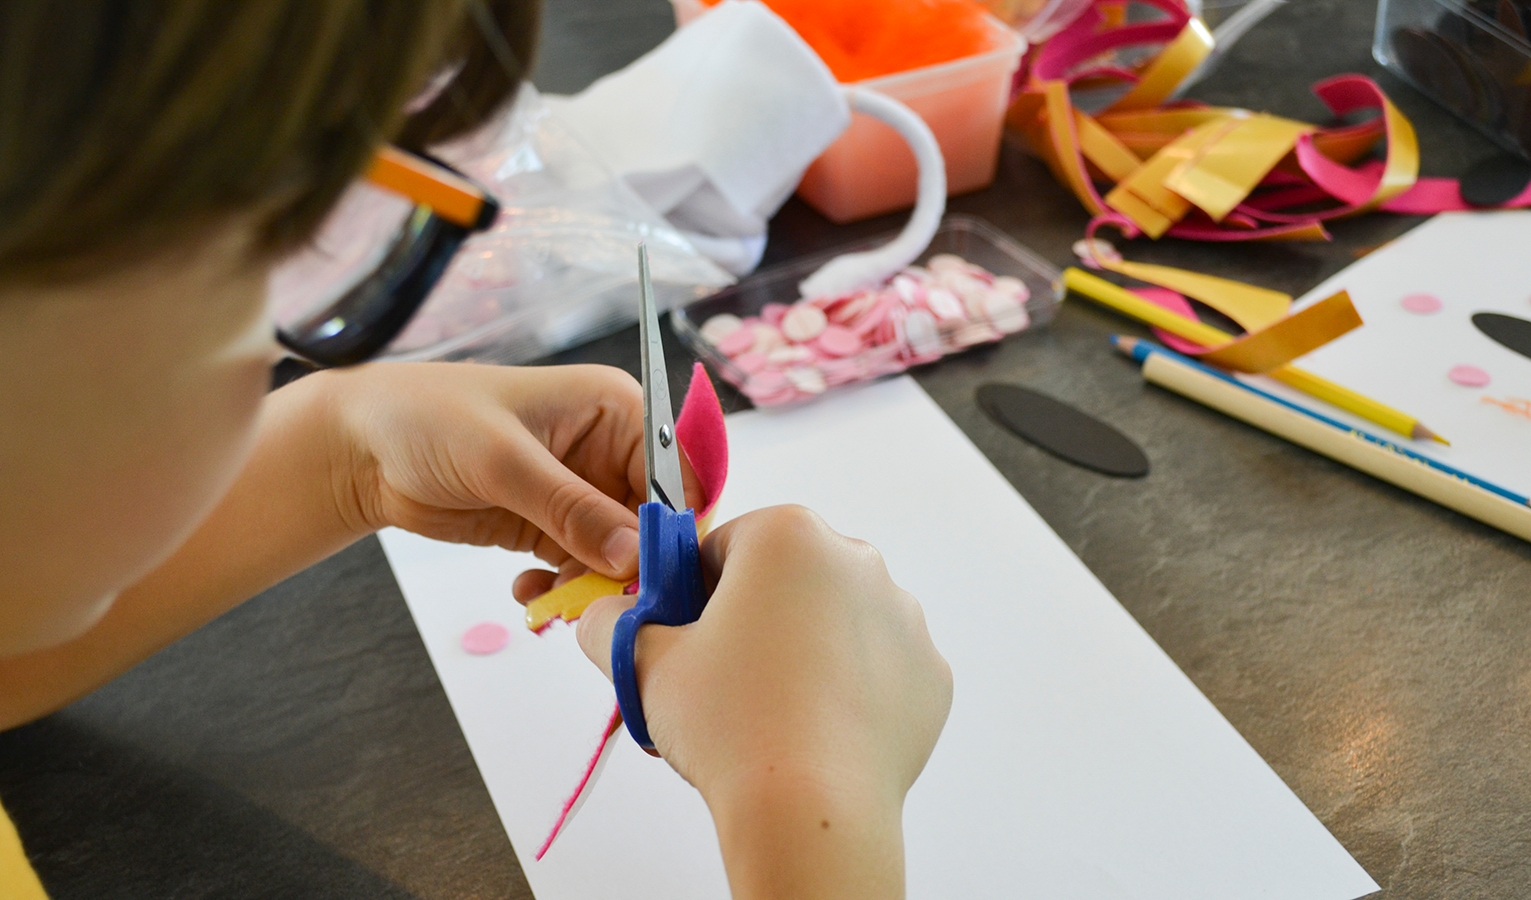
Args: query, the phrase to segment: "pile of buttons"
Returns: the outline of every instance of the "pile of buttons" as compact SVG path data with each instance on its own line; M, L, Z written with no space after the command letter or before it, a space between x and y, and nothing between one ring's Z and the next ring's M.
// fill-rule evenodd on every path
M847 295L804 299L794 304L766 303L757 315L743 318L727 313L712 316L701 327L702 336L733 363L723 374L758 406L784 405L818 395L830 387L899 372L965 348L1023 330L1031 323L1025 307L1030 291L1020 279L993 274L950 253L933 256L924 267L907 267L883 284Z

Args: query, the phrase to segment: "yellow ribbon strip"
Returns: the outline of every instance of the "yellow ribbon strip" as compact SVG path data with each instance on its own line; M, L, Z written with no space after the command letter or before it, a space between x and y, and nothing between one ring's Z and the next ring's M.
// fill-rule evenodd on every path
M1176 268L1121 260L1117 261L1101 260L1102 267L1137 280L1167 288L1203 303L1231 319L1246 331L1253 332L1273 324L1288 315L1292 299L1289 294L1232 280ZM1211 346L1225 341L1228 336L1222 335L1222 340L1197 341Z
M1138 110L1157 106L1173 93L1175 89L1211 52L1214 42L1210 32L1199 18L1192 18L1173 41L1155 58L1130 91L1110 106L1111 110Z
M1269 326L1198 356L1205 361L1237 371L1263 374L1279 368L1337 337L1363 324L1347 292L1341 291Z
M1063 286L1141 321L1212 349L1196 356L1232 370L1253 373L1269 373L1363 323L1346 293L1342 291L1291 316L1284 316L1264 327L1237 338L1219 329L1161 307L1099 277L1075 268L1064 271ZM1229 280L1184 273L1189 276L1224 282ZM1264 290L1245 284L1252 292Z
M1025 133L1033 149L1093 216L1113 215L1153 238L1162 237L1198 208L1215 223L1223 223L1275 171L1311 178L1347 208L1295 220L1246 210L1224 227L1229 238L1264 240L1325 240L1328 236L1319 219L1372 211L1411 187L1418 178L1418 139L1410 123L1374 85L1375 98L1338 78L1314 87L1321 97L1343 112L1378 105L1381 115L1364 125L1330 129L1278 116L1228 107L1159 107L1212 50L1211 35L1200 20L1191 17L1173 40L1143 68L1133 87L1097 117L1074 109L1067 80L1033 78L1008 112L1007 124ZM1382 174L1369 196L1357 196L1357 173L1345 168L1360 159L1385 135L1387 152ZM1198 217L1185 235L1195 237L1206 223ZM1108 181L1114 186L1101 197L1094 184Z
M1299 137L1314 130L1311 125L1262 113L1246 118L1231 118L1231 126L1197 155L1174 169L1163 180L1163 186L1206 212L1215 221L1221 221L1241 203L1283 158L1291 153Z
M1212 120L1186 132L1138 167L1104 197L1107 204L1130 219L1149 237L1158 238L1190 211L1192 205L1189 200L1168 188L1165 183L1171 173L1182 165L1195 159L1208 147L1221 139L1236 123L1230 120Z

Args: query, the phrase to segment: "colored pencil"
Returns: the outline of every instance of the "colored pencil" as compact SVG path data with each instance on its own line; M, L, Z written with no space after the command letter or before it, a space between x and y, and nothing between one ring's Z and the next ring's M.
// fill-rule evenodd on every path
M1065 287L1123 314L1204 346L1212 347L1227 343L1235 337L1217 328L1160 307L1115 284L1072 266L1064 271L1063 280ZM1295 389L1403 435L1415 439L1432 439L1444 444L1450 444L1412 416L1295 366L1287 365L1264 374Z
M1147 341L1126 337L1112 338L1119 351L1143 362L1144 379L1299 445L1531 542L1531 499L1501 487L1247 385L1219 371Z

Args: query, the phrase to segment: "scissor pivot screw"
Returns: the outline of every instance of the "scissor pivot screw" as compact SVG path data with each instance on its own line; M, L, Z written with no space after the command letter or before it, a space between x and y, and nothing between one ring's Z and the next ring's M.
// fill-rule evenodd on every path
M658 431L658 438L662 447L667 448L671 445L673 438L671 431L668 425L661 425Z

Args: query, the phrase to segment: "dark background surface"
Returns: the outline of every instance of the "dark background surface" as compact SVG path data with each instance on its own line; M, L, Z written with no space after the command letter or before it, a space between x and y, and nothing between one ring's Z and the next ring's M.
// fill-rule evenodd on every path
M1071 300L1049 328L919 370L918 380L1381 885L1386 900L1526 898L1531 886L1531 546L1144 384L1135 369L1109 352L1104 336L1131 326ZM0 736L0 789L45 882L58 898L480 898L531 896L376 540L368 540L248 602L68 710ZM1372 74L1417 126L1427 175L1457 175L1493 147L1376 66L1368 54L1374 5L1356 0L1292 0L1251 33L1195 96L1317 122L1325 115L1307 85L1341 71ZM1155 468L1143 481L1112 480L1069 466L999 431L975 407L974 387L998 379L1049 392L1116 425L1144 447ZM650 49L674 27L665 0L550 0L537 84L546 91L571 92ZM1131 246L1132 258L1200 269L1300 293L1419 220L1374 216L1335 225L1333 244L1216 247L1169 241ZM1061 266L1087 217L1036 161L1007 145L994 187L953 200L951 209L984 217ZM898 227L898 216L837 228L793 200L774 221L767 263ZM559 357L637 367L636 328ZM672 341L672 368L686 358Z

